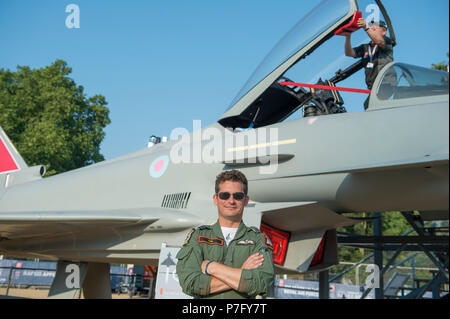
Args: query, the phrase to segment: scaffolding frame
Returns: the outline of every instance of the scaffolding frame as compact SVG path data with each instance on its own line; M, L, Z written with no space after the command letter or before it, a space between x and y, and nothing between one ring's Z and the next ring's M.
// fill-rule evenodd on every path
M449 282L449 258L448 256L449 236L437 236L433 228L425 227L424 221L420 215L415 215L413 211L400 212L413 229L399 236L382 236L382 214L379 212L374 212L372 217L362 219L373 223L374 229L374 236L362 236L346 233L338 232L338 244L349 247L369 249L374 251L372 253L334 277L329 278L329 270L324 271L319 274L319 298L328 300L330 284L356 267L358 272L360 266L366 261L372 258L380 271L379 276L379 284L376 288L362 286L362 294L361 299L366 298L369 293L375 289L375 299L384 299L384 275L417 256L417 253L410 256L399 262L394 264L401 252L410 251L424 252L429 259L437 268L432 277L426 284L420 287L415 287L414 277L412 291L406 295L397 297L403 299L417 299L422 298L427 291L431 291L433 300L441 298L440 293L442 285ZM394 255L383 265L383 251L394 251ZM409 236L413 231L417 233L417 236ZM448 234L448 226L444 229Z

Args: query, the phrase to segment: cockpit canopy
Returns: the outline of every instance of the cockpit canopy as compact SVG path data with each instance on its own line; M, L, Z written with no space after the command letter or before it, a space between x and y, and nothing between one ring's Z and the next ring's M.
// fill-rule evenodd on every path
M360 10L367 13L367 7L382 6L380 0L324 0L298 22L274 48L263 61L238 94L219 121L223 126L231 128L257 128L285 121L302 108L304 117L340 113L346 112L341 95L335 90L312 90L280 84L284 81L323 85L330 87L341 81L354 81L354 75L365 66L360 62L344 56L344 39L337 34L362 14ZM386 108L391 101L430 95L448 94L448 73L441 72L399 63L393 63L380 72L370 96L369 111L379 107L383 102ZM354 47L369 41L365 32L354 32L352 39ZM390 24L389 35L395 40L390 20L383 8L381 18ZM364 80L345 84L350 87L363 87ZM360 99L366 99L365 95Z
M237 127L246 128L250 126L259 127L279 122L283 120L298 109L302 97L297 96L295 91L277 84L277 82L284 73L297 62L333 35L333 31L344 25L353 15L357 8L356 0L324 0L296 24L267 56L253 74L235 98L228 109L219 121L223 125L227 127Z
M387 68L379 74L379 80L376 89L376 95L379 100L383 101L407 99L421 97L426 97L440 95L449 95L449 73L430 69L402 63L394 63L385 67Z

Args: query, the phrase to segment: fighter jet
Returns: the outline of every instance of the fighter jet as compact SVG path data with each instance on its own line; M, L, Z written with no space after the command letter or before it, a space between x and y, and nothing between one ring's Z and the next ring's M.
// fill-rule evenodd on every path
M47 178L41 178L46 170L43 166L28 167L4 132L0 129L0 254L13 257L37 258L58 261L57 272L49 296L62 298L72 292L65 284L67 264L79 263L85 297L109 297L109 263L127 263L157 265L162 243L180 248L191 228L217 220L217 211L212 201L215 177L224 170L239 169L248 177L250 201L244 212L244 222L265 232L274 245L274 262L279 272L298 272L319 271L338 264L336 229L356 222L342 215L351 212L418 211L448 216L449 101L448 74L395 61L381 70L370 93L369 106L365 112L349 112L336 84L352 77L363 66L344 56L342 32L355 32L355 20L361 13L357 0L324 0L295 25L268 55L216 123L132 154ZM390 35L395 36L388 16L383 7L383 19L389 23Z
M167 256L167 257L161 264L161 265L165 265L166 267L175 266L176 266L176 264L173 260L171 256L171 254L170 252Z

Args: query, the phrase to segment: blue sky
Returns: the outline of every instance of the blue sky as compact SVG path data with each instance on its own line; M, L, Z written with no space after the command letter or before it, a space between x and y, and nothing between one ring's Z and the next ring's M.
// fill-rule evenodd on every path
M265 56L278 41L297 21L320 1L316 0L287 0L283 1L247 0L212 1L200 0L151 1L73 0L0 0L0 68L15 70L17 65L27 65L33 68L45 67L58 59L64 59L73 70L71 76L77 84L84 86L86 95L103 94L109 104L111 123L105 130L106 136L102 144L102 154L108 159L144 148L150 135L169 136L172 129L182 127L192 130L192 120L201 120L204 127L218 119ZM393 21L399 45L395 49L395 60L428 67L433 63L448 60L446 54L449 50L449 0L385 0L384 3ZM80 7L80 29L67 29L65 22L68 15L64 9L72 2ZM363 111L362 105L347 105L348 111ZM335 49L343 52L343 45ZM362 82L359 88L366 88Z

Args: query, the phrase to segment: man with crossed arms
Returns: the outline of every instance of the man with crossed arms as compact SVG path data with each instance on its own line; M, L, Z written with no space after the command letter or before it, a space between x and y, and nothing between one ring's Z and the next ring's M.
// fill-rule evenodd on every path
M199 298L222 298L226 299L253 298L257 295L267 294L269 288L273 285L274 271L272 252L273 248L269 239L255 227L247 227L242 220L244 208L249 202L247 178L241 172L234 170L225 172L217 176L213 200L218 209L218 221L213 225L205 225L192 229L178 255L177 273L184 293Z

